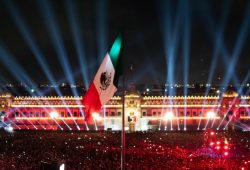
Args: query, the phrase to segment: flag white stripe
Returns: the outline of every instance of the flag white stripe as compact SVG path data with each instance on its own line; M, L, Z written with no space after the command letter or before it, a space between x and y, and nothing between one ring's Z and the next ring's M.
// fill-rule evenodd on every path
M114 85L113 83L115 71L113 64L108 53L107 53L95 76L94 80L94 84L97 91L99 95L100 103L103 105L113 96L117 89ZM104 79L106 79L106 81L102 83L101 82L101 77L103 73L105 73L106 71L106 76L103 76Z

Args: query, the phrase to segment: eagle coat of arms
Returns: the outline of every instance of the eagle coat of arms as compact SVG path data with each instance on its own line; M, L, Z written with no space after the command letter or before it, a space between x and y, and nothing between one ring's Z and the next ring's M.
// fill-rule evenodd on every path
M102 73L101 72L100 81L100 85L101 83L100 89L102 90L106 90L109 86L111 83L111 73L109 73L106 71Z

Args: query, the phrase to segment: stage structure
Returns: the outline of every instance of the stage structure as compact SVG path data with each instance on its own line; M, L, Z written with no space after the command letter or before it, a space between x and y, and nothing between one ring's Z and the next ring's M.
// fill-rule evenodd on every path
M230 90L219 96L142 96L137 92L127 92L125 96L125 126L126 130L135 131L155 129L164 130L187 130L194 129L202 130L207 128L211 128L219 130L230 127L235 124L249 124L250 120L250 96L240 96L235 92ZM0 106L1 118L5 125L11 126L16 130L20 129L55 130L87 130L89 126L99 130L121 130L122 122L122 98L119 96L114 96L107 104L103 106L101 113L89 113L82 104L82 97L71 97L73 96L61 97L49 96L45 97L37 96L38 97L23 96L15 97L8 93L4 93L0 95ZM93 125L87 125L83 116L87 114L91 114L95 124Z

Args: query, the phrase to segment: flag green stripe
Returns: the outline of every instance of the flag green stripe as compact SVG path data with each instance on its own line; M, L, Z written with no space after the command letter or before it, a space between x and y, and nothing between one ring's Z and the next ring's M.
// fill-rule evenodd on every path
M114 67L115 68L117 64L119 58L120 50L121 52L122 39L121 35L118 35L113 44L109 53L110 57Z
M115 82L113 82L116 87L118 87L118 79L121 74L122 74L121 59L120 55L121 51L122 41L122 36L120 35L118 35L113 44L109 53L111 61L113 65L115 70L114 81Z

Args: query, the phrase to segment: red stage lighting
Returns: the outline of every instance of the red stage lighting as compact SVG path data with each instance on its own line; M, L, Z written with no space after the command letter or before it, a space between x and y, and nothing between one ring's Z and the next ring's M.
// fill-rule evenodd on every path
M228 152L224 152L224 155L227 156L228 156Z
M210 135L214 135L214 132L210 132Z
M216 144L219 145L220 143L220 141L217 141Z
M224 146L224 150L225 148L227 151L228 147L229 146Z
M219 150L220 148L220 146L216 146L216 149Z
M214 144L214 142L212 142L211 141L210 146L213 146Z

